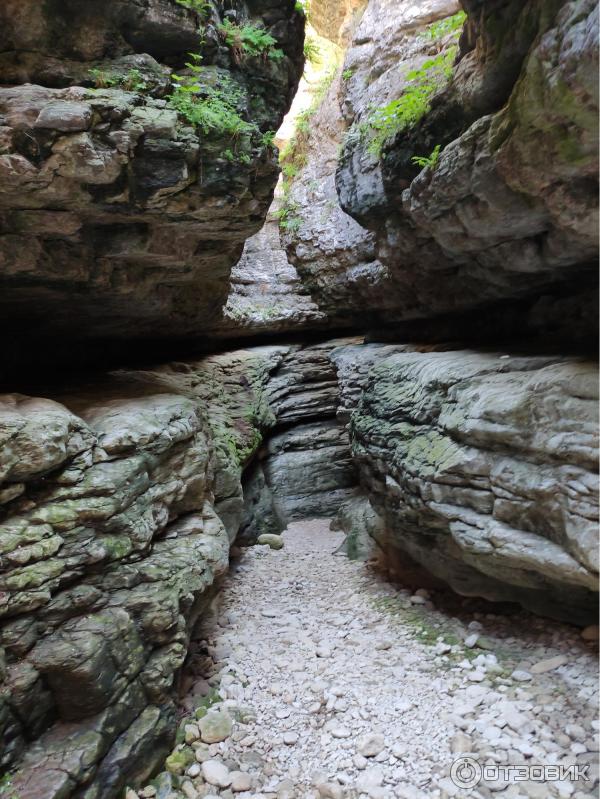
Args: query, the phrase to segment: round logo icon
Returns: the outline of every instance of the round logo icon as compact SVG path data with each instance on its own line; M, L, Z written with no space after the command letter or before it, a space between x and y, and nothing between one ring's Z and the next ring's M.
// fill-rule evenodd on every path
M480 764L474 759L470 757L461 757L454 761L451 767L450 776L453 783L458 787L464 789L474 788L481 780L482 776L482 769Z

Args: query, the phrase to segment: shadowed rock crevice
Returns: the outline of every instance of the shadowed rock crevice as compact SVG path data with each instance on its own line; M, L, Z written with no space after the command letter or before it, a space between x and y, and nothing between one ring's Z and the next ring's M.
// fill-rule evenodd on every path
M307 518L333 518L349 557L377 561L389 574L422 592L397 589L403 611L428 604L427 585L494 602L510 601L538 614L584 626L597 614L598 424L597 362L590 334L597 322L596 125L597 7L591 2L313 0L306 53L325 35L336 68L300 86L296 132L278 163L274 139L303 71L304 10L292 0L109 0L105 3L7 0L0 10L0 305L5 393L0 396L0 767L9 771L17 799L115 799L167 768L146 799L200 799L185 786L199 733L178 727L186 661L204 683L206 659L198 635L234 554ZM271 590L301 598L301 579L288 582L271 566ZM346 562L342 573L369 593L375 577ZM480 652L472 680L505 679ZM323 788L322 799L357 799L341 783ZM433 635L438 658L463 652ZM371 786L362 784L371 799L388 799L380 781ZM288 566L290 551L274 536L267 539ZM278 628L271 608L255 629ZM314 606L340 601L330 585ZM246 555L266 573L264 548ZM329 658L331 647L310 645L315 658ZM261 674L278 654L261 651ZM332 713L343 696L335 694L324 705ZM550 699L535 696L544 713Z

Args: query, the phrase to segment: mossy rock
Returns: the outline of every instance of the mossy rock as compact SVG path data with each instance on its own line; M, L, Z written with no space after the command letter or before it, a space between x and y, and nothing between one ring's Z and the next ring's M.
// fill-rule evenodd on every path
M257 542L260 545L268 545L271 549L276 550L281 550L284 546L284 542L282 536L274 534L263 534L258 537Z
M165 760L165 767L168 772L177 776L183 775L187 767L191 765L195 760L195 755L193 749L190 747L186 747L175 751Z

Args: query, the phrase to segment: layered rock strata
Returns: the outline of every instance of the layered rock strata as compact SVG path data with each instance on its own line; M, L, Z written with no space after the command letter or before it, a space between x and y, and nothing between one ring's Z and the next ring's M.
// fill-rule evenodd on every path
M2 764L19 766L13 787L23 799L77 796L114 798L127 783L148 777L170 749L176 718L177 675L185 659L190 631L210 596L210 588L227 567L229 547L242 515L240 479L243 465L257 447L268 412L261 392L272 360L240 352L219 362L171 365L155 372L116 374L55 400L5 394L0 415L3 445L1 616L2 678ZM227 390L230 403L220 403L218 416L212 410Z
M346 502L342 523L350 531L349 554L361 554L370 535L390 558L405 554L462 593L518 601L535 611L583 622L593 613L597 578L594 540L598 501L594 473L597 456L596 368L586 360L448 351L428 352L416 346L364 345L353 339L309 346L286 345L243 350L144 371L122 371L45 400L10 394L3 397L2 563L3 763L19 767L14 783L23 799L65 796L112 797L127 783L146 779L169 749L174 728L177 679L196 618L210 599L210 588L227 566L229 546L239 532L246 542L308 515L332 515Z
M480 327L484 329L490 307L505 300L522 302L518 320L525 335L545 334L565 312L582 319L588 336L593 329L597 247L597 110L596 106L597 8L591 0L562 4L463 3L468 18L464 32L450 22L461 6L450 0L436 0L418 5L371 0L348 48L340 77L313 122L312 142L325 142L325 153L311 157L289 193L299 224L286 235L288 253L319 307L333 316L356 314L363 301L367 325L429 319L428 332L444 314L460 329L461 314L485 308ZM496 335L510 336L511 328L499 314L492 325ZM405 96L414 96L418 110L402 116ZM428 167L416 165L413 157L429 158L437 146L441 151ZM564 308L550 319L544 312L546 302ZM335 238L321 233L324 225L337 231ZM322 186L314 185L315 174L326 175ZM339 201L331 185L334 173Z
M208 3L198 12L175 0L153 0L148 8L135 1L112 0L101 5L75 2L39 4L8 1L0 11L0 184L0 309L3 327L20 346L33 337L43 345L46 336L115 339L180 337L200 334L215 321L228 295L230 268L239 260L245 240L259 230L270 204L278 173L276 154L270 142L290 103L302 70L303 17L292 1L240 3L234 12L224 3ZM262 55L248 55L229 46L223 22L260 26L276 43ZM168 97L176 90L175 71L196 86L196 94L210 104L210 118L198 124ZM231 117L236 114L240 131L234 134Z
M126 784L146 779L166 755L175 729L177 681L196 619L210 600L212 587L228 565L229 547L240 531L247 541L305 515L331 515L350 494L356 481L347 434L336 418L339 396L335 367L328 356L340 341L307 348L292 344L235 351L192 362L173 363L144 371L119 371L46 400L15 394L2 396L0 428L3 445L1 499L0 644L3 657L1 700L2 764L19 769L13 783L21 799L114 797ZM251 488L257 471L263 476L253 508ZM262 435L272 429L276 432L261 450Z
M275 199L263 228L246 242L242 256L231 272L229 297L222 311L222 317L210 334L219 338L245 338L262 335L275 336L283 333L325 329L329 326L328 316L317 307L293 265L289 261L280 241L278 211L280 207L279 201Z
M269 398L277 419L277 426L272 430L266 447L263 465L266 480L272 492L275 512L286 526L289 522L304 518L332 516L342 502L350 496L356 483L356 472L352 462L347 433L342 422L336 417L341 400L336 366L331 357L336 348L342 344L351 345L343 340L334 341L295 350L284 360L268 385Z
M567 293L590 277L597 254L597 151L597 109L595 95L597 40L597 6L587 1L564 4L493 5L465 2L468 22L449 83L431 99L429 112L385 140L378 158L373 155L365 97L352 92L345 107L352 125L336 175L341 207L376 233L378 258L389 268L390 282L398 297L398 316L410 318L457 311L499 300L534 295L556 283ZM415 90L414 70L427 71L435 56L431 49L452 46L411 32L412 20L399 20L400 58L389 64L386 77L397 95ZM389 3L371 3L356 37L373 39ZM419 171L412 156L429 156L437 145L442 149L436 164Z
M584 623L594 618L597 608L598 573L597 550L598 498L597 474L598 462L597 365L586 360L458 351L428 352L397 352L376 364L368 377L364 394L351 422L352 451L359 468L361 484L383 523L375 532L378 543L390 553L405 553L463 594L517 602L539 613Z

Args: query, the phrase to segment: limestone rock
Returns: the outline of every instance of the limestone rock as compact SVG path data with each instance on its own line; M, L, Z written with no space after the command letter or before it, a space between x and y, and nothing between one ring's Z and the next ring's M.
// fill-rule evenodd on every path
M357 746L357 750L359 754L366 758L371 758L375 757L381 753L385 746L385 742L384 737L380 734L371 733L359 739Z
M209 760L202 764L202 774L207 783L216 787L222 788L226 788L232 783L232 777L227 767L222 762L215 760Z
M241 6L238 13L273 32L282 59L245 59L239 64L216 32L227 11L223 3L209 4L202 55L203 69L196 77L206 90L216 85L238 91L242 118L255 128L243 147L244 159L229 158L222 133L198 129L167 103L173 84L171 73L183 71L190 52L198 53L198 12L169 0L154 0L149 7L132 0L109 0L100 7L69 3L42 10L34 0L8 0L0 10L3 44L1 56L0 221L3 235L0 247L0 270L2 330L18 333L18 345L27 356L44 347L50 357L60 358L65 338L127 339L181 337L209 329L229 295L229 272L240 256L246 239L259 230L269 207L278 173L275 152L263 139L263 131L277 129L292 99L301 72L303 15L290 3L282 5L268 0Z
M176 724L173 679L185 659L189 632L210 598L211 585L227 568L230 542L240 521L231 504L237 496L241 510L241 474L245 457L250 457L260 442L258 427L272 418L263 397L264 381L280 356L280 350L267 348L258 355L241 352L184 364L169 364L154 371L113 373L47 400L7 394L0 399L0 438L3 442L0 487L5 498L0 529L2 572L0 576L1 643L12 661L7 683L8 701L0 718L4 764L17 766L14 786L21 796L71 796L89 779L102 786L106 799L147 777L170 751ZM168 768L182 776L195 754L187 748L175 752ZM231 533L216 512L217 506Z
M231 271L229 295L222 311L222 317L210 332L217 337L231 336L240 337L256 336L262 333L284 333L290 331L313 330L327 327L329 322L327 315L316 305L310 296L307 284L300 279L295 267L289 260L280 240L279 220L277 215L281 206L281 199L276 196L262 230L247 240L241 258Z
M271 549L278 550L283 548L284 544L283 538L281 536L272 534L263 534L258 537L257 542L260 545L268 545Z
M220 742L226 740L231 734L233 725L233 721L227 712L222 710L210 710L205 716L199 720L198 724L203 742L210 744Z
M435 26L461 9L455 0L432 0L417 4L370 0L354 32L342 67L311 124L308 159L289 191L299 225L284 236L288 255L320 309L341 322L359 319L363 325L395 324L395 334L424 335L440 340L460 334L472 340L511 335L514 327L532 337L589 341L596 324L595 290L596 274L597 117L593 67L598 44L597 8L591 0L548 9L532 1L516 9L504 2L485 7L475 0L462 4L468 16L464 33L435 33ZM415 86L415 71L426 69L446 53L452 73L414 124L406 124L374 154L372 145L374 109L384 109ZM415 165L414 156L429 156L438 144L442 152L434 168ZM553 133L545 134L550 119Z
M374 366L363 399L352 420L352 448L360 467L361 483L385 526L385 538L378 543L388 550L400 549L460 592L498 599L517 600L536 611L572 621L589 619L594 613L597 578L595 524L598 497L594 476L597 456L596 365L582 360L547 356L502 358L498 354L467 352L397 353Z
M456 311L503 298L535 294L536 288L562 283L566 266L577 277L571 290L590 277L589 263L596 255L594 181L597 169L595 147L597 115L592 87L593 53L597 48L596 6L591 0L582 0L547 14L533 2L526 4L516 19L505 3L481 11L479 2L464 3L469 26L460 43L458 63L448 87L441 89L430 114L389 140L380 159L368 154L368 137L349 136L336 177L342 208L377 234L375 252L388 271L388 293L397 291L398 316L425 316ZM418 27L434 9L452 14L451 4L424 4L418 11L383 0L372 0L355 35L360 44L346 62L358 66L345 108L354 125L366 122L369 113L362 90L365 70L375 74L390 93L379 96L378 106L410 87L410 73L427 55L427 37L419 36ZM377 30L383 18L399 40L402 56L388 61L385 73L377 63L387 52ZM431 152L437 143L443 148L437 166L419 171L410 158ZM495 37L503 38L503 47L494 47ZM504 37L503 30L511 30L510 43ZM565 109L577 106L576 116ZM575 184L588 188L575 192ZM547 134L549 120L554 134Z

